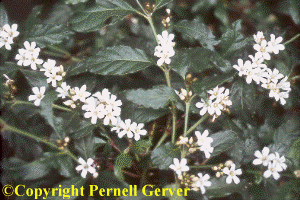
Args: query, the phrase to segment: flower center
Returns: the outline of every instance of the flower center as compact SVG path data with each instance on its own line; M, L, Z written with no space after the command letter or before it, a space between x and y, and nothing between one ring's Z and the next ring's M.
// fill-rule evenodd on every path
M230 171L230 175L233 176L235 176L235 173L232 171Z
M40 95L39 93L37 96L38 99L41 99L42 97L41 93Z
M86 164L83 165L84 169L86 169L86 170L90 167Z

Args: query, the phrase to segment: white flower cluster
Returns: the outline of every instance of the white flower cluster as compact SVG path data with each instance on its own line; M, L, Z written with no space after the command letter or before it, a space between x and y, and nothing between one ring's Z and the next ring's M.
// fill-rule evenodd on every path
M233 69L234 68L239 71L239 76L246 75L246 81L249 85L253 81L257 84L261 84L262 87L270 90L269 97L274 97L277 102L279 99L281 104L284 105L286 102L285 98L289 98L289 91L291 90L289 81L287 81L288 77L284 77L284 75L280 73L277 69L272 70L267 67L263 62L271 59L270 53L278 54L279 50L283 50L285 49L284 45L279 43L282 41L282 37L275 38L275 34L271 34L271 39L268 43L265 39L263 33L259 31L254 37L257 44L254 45L254 49L258 52L254 56L250 55L248 56L252 59L244 62L242 59L238 59L238 65L233 65Z
M203 151L205 155L206 158L209 158L211 153L212 153L214 148L212 147L211 146L212 141L213 143L213 138L209 137L208 138L209 133L208 130L205 130L201 136L201 133L199 131L195 131L195 134L197 138L197 143L199 147L200 151Z
M232 103L229 99L229 89L225 89L224 87L219 88L218 86L212 90L208 90L210 91L206 92L210 94L208 101L203 101L205 100L201 99L201 102L196 103L196 107L201 109L200 114L200 115L204 115L207 111L210 115L213 115L213 121L219 116L221 115L221 111L224 110L224 112L227 108L227 106L231 106L233 104Z
M266 178L270 177L272 175L276 181L280 176L278 172L280 172L286 169L287 167L287 165L285 163L285 158L284 156L280 157L278 152L273 153L269 154L270 153L270 149L268 147L264 147L262 151L263 152L257 151L253 154L258 158L252 161L254 165L258 165L263 164L261 165L266 166L269 168L264 172L263 176Z
M139 140L141 135L146 135L147 133L147 132L144 128L143 130L144 125L145 124L141 123L138 124L134 122L132 124L130 119L126 119L124 123L118 116L117 122L113 128L110 130L115 131L118 133L118 137L121 138L125 135L127 134L127 137L130 138L134 138L136 141Z
M19 49L18 52L20 52L16 55L15 59L18 60L17 65L22 66L29 66L30 64L31 69L36 70L37 68L37 64L41 65L43 62L43 60L38 58L40 52L40 48L36 47L36 43L34 42L31 43L31 44L27 41L25 41L24 44L25 49L23 48Z
M0 30L0 49L4 45L7 50L11 50L11 44L13 44L13 39L19 35L19 32L17 30L18 25L17 24L13 24L11 27L7 24L5 24Z
M175 171L177 175L181 175L182 172L186 172L189 171L189 167L187 165L187 160L186 158L182 158L180 162L178 158L174 158L173 161L174 164L172 164L168 167Z
M98 173L97 173L95 168L93 164L94 164L94 160L91 158L90 158L86 161L85 161L80 157L78 160L78 162L81 164L79 165L75 168L77 171L82 171L81 174L82 177L85 178L86 178L88 172L89 172L94 175L93 176L93 177L97 177L98 175Z
M163 63L170 64L171 60L170 57L174 56L175 54L175 52L173 48L175 46L175 42L171 41L174 39L174 34L168 34L168 32L163 30L162 35L157 35L159 46L156 46L155 49L154 56L159 57L159 60L157 61L157 65L162 67Z

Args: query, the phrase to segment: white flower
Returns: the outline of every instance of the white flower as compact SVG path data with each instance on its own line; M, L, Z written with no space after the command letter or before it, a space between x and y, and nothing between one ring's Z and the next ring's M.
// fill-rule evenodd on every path
M221 115L221 111L223 108L223 104L222 106L221 101L220 99L216 99L208 108L208 112L210 115L214 115L215 112L217 116L218 114L218 116Z
M86 109L87 111L84 115L85 118L91 118L91 122L92 124L96 124L97 122L97 118L102 119L104 116L103 111L104 113L104 105L102 104L97 105L97 99L93 97L91 97L86 99L87 107Z
M43 86L39 89L38 87L33 87L32 90L34 94L35 95L30 95L28 99L30 101L34 101L34 105L36 106L39 106L41 102L41 101L44 97L44 95L46 88L47 87Z
M224 87L218 88L218 86L216 87L212 90L207 91L207 93L208 93L212 96L208 97L212 100L220 98L221 95L225 89Z
M108 97L106 101L109 107L110 105L112 109L113 110L117 112L121 112L121 108L120 107L122 104L121 100L115 100L118 98L114 95L111 95L109 99Z
M60 87L59 86L56 90L56 92L60 93L58 95L58 97L62 97L63 99L67 96L69 95L68 92L70 88L69 84L68 86L66 82L63 82Z
M172 164L168 167L175 171L177 175L181 175L182 171L183 172L189 171L189 167L185 164L187 164L187 162L186 158L182 158L180 162L179 161L177 158L174 158L173 161L174 164Z
M133 136L133 134L131 126L131 121L132 120L129 119L125 120L125 122L122 121L121 123L121 127L123 130L118 133L118 137L121 138L125 135L126 135L126 133L128 138L132 138Z
M210 177L208 174L205 174L203 177L202 173L198 173L199 179L196 183L196 186L200 188L202 194L206 193L205 192L205 187L209 187L211 186L211 182L209 181L208 181Z
M186 90L182 88L181 87L181 92L180 92L176 90L174 90L175 92L179 97L182 101L185 100L186 97L188 96L192 96L192 91L189 91L189 94L187 94L187 90Z
M271 79L269 80L276 84L277 83L279 79L283 78L284 76L283 74L279 73L279 70L275 68L274 67L273 72L271 69L267 68L266 71L267 69L267 73L265 74L266 78Z
M201 97L201 102L198 102L194 105L198 108L202 108L200 111L200 115L203 116L205 114L212 103L212 100L209 100L209 102L205 102Z
M11 27L7 24L5 25L1 28L5 31L1 32L1 36L4 37L10 38L12 39L18 36L19 34L18 30L17 32L17 27L18 25L17 24L13 24Z
M281 80L277 85L277 87L283 90L290 91L291 90L290 83L291 82L287 81L288 77L287 76Z
M253 36L256 43L260 44L261 42L264 38L263 32L259 31L258 31L256 35L254 34Z
M269 53L273 50L268 46L267 47L267 42L266 40L262 40L261 43L262 44L256 44L252 47L257 51L258 51L255 56L259 57L263 57L266 60L270 60L271 58Z
M120 117L118 115L117 120L116 124L111 128L111 131L116 131L116 133L120 133L120 132L122 129L121 125L122 121Z
M263 176L266 178L270 177L272 175L275 180L277 180L280 176L278 172L282 171L282 170L281 166L278 165L274 162L269 162L268 167L268 169L264 172Z
M230 100L229 99L229 89L226 89L225 92L219 95L219 99L220 99L222 104L226 106L231 106L232 105L232 101Z
M211 145L210 143L205 143L207 144L202 144L204 145L200 146L199 150L204 152L206 158L209 158L214 149Z
M26 57L25 56L27 51L24 49L18 49L18 53L19 52L15 57L16 60L18 60L17 65L22 66L24 62L26 59Z
M253 80L257 83L261 82L260 81L260 78L256 75L261 73L261 69L259 68L253 68L251 64L247 69L246 77L246 81L249 85L252 81Z
M273 161L275 165L278 165L275 167L279 169L280 167L281 169L280 171L284 170L288 167L287 166L284 162L285 162L285 158L284 156L280 157L278 152L275 152L275 157Z
M209 134L208 130L205 130L201 136L201 133L199 131L195 131L195 134L197 138L197 142L199 146L206 145L204 144L209 144L213 142L213 138L209 137L207 137Z
M170 57L174 56L175 54L175 50L174 52L173 47L165 45L166 46L156 46L155 48L155 52L154 54L155 56L161 58L157 61L157 65L162 67L163 63L170 64L171 60Z
M6 46L4 47L8 50L11 50L11 46L9 45L13 44L13 39L12 38L4 37L0 37L0 49L2 46Z
M38 56L40 52L40 48L37 47L38 48L34 48L36 47L36 44L37 43L33 42L31 44L27 41L25 41L24 44L24 46L27 51L27 56L30 57L32 56L30 55L36 54Z
M73 88L75 89L75 95L71 98L75 101L79 99L81 102L85 102L86 98L90 96L92 94L86 91L86 85L83 85L80 89L77 87Z
M26 55L26 56L26 60L24 60L23 65L25 66L29 66L30 64L31 68L31 69L35 70L37 69L36 64L42 64L43 62L43 60L42 59L38 59L39 53L40 52L33 52L30 56ZM27 54L29 52L25 53Z
M268 47L269 46L271 51L275 54L278 54L279 52L279 50L284 50L285 48L286 47L282 44L279 44L282 42L283 38L281 37L275 38L275 36L276 35L272 34L270 35L271 39L268 43Z
M262 154L261 152L257 150L254 154L254 155L258 158L254 160L253 163L255 165L264 164L262 165L267 166L271 161L272 160L276 157L275 156L272 152L272 154L269 154L270 151L268 147L264 147L262 151Z
M163 31L162 34L163 35L157 35L158 43L163 46L165 45L173 47L176 44L172 41L174 38L174 34L168 34L168 32L167 31Z
M140 135L146 135L147 133L147 132L144 128L143 130L144 124L142 123L138 124L134 122L133 122L131 126L131 129L134 134L134 138L137 142L140 138Z
M247 60L244 64L242 59L238 59L238 65L233 65L233 69L234 68L239 71L239 76L242 76L247 74L247 67L248 69L251 65L251 62Z
M60 68L55 66L56 65L56 61L51 59L48 59L45 63L44 61L43 68L40 69L40 71L44 71L45 73L45 75L51 73L53 73L54 70L56 72L60 71Z
M279 99L281 104L284 105L286 104L286 102L285 98L288 98L289 96L288 92L280 92L279 95Z
M225 174L229 176L226 178L226 182L227 184L231 184L232 180L233 180L235 184L238 184L240 181L238 177L237 176L237 175L241 175L242 174L242 170L240 169L235 170L235 164L231 164L231 168L230 169L227 167L226 166L223 170L224 175Z
M50 73L46 75L48 76L47 83L50 83L51 82L53 87L56 87L57 85L57 83L55 82L60 81L62 80L62 76L55 73L57 72L53 71L53 73Z
M94 96L98 98L99 102L105 105L109 104L110 98L111 93L110 93L108 89L106 89L106 88L102 90L102 93L98 92L93 95Z
M256 53L255 56L249 55L250 59L251 57L252 63L252 67L254 68L259 67L263 69L267 68L266 64L263 64L264 59L263 57L259 57Z
M76 168L77 171L82 171L81 174L82 177L85 178L86 178L87 172L90 172L92 174L96 173L96 170L92 165L94 161L92 158L89 158L86 163L81 157L78 160L78 162L82 165L78 165Z
M105 116L103 122L104 125L108 125L111 122L112 125L115 125L117 122L117 117L120 116L120 110L113 110L111 106L106 106L105 109ZM101 105L103 105L102 103Z

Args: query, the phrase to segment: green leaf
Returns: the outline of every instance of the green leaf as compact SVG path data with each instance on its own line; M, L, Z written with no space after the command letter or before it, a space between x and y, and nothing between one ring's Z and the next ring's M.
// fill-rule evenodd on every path
M67 71L68 76L77 74L82 73L87 71L98 74L105 75L123 75L133 73L146 68L153 64L142 50L138 49L134 49L128 46L117 46L115 47L109 47L100 51L95 55L82 62L79 63L74 66L70 66Z
M74 168L74 163L71 157L67 155L65 156L61 156L57 157L57 169L60 175L65 176L63 177L69 178L75 175L74 172L75 171Z
M95 143L95 138L91 132L90 134L86 136L76 140L75 143L75 148L79 153L81 155L79 156L84 158L84 160L88 160L86 159L94 157Z
M173 165L173 158L180 158L181 153L179 148L170 142L167 142L167 143L160 146L154 149L151 155L151 159L154 166L158 166L160 170L161 169L169 169L169 167L172 163Z
M154 11L159 9L171 2L173 1L171 0L156 0L156 2L155 6Z
M254 152L259 149L259 147L256 141L252 139L246 139L245 143L244 141L239 139L238 141L233 144L233 148L231 150L229 154L235 163L245 164L255 159Z
M129 186L126 182L122 181L115 176L112 172L108 171L100 171L98 174L97 180L96 181L96 185L100 188L118 188L122 189L124 188L128 188Z
M25 32L24 40L31 42L36 42L37 44L40 48L44 48L48 45L52 45L61 43L64 39L68 39L73 33L72 31L68 30L68 28L63 24L37 24L39 25L34 25L30 30Z
M130 90L126 91L125 95L126 95L127 100L131 101L136 104L141 105L147 108L150 108L157 109L165 107L169 102L169 101L173 101L176 100L177 96L172 88L165 86L156 86L151 89L143 90L145 89Z
M5 8L3 4L0 4L0 27L4 26L5 24L9 24L8 17L7 13L6 12Z
M212 156L215 156L220 154L223 152L230 150L233 146L238 140L239 139L234 132L230 130L225 130L227 131L222 131L211 135L210 137L214 138L213 139L212 147L214 147L214 152L213 150Z
M270 151L273 152L278 152L280 156L285 155L289 150L291 146L293 141L298 137L300 136L300 125L299 121L300 121L299 117L295 115L291 117L287 117L283 120L286 121L279 127L276 130L273 137L274 142L270 147Z
M224 72L226 72L232 69L231 63L223 59L218 53L205 48L199 47L195 48L192 48L179 51L176 54L172 60L171 64L171 68L175 71L179 73L183 78L184 80L187 73L199 73L209 68L211 68L215 67L223 71Z
M184 37L190 40L197 40L205 47L211 50L215 50L213 46L218 44L220 42L219 41L215 39L215 37L210 29L203 23L198 19L194 19L193 21L183 20L177 23L173 26L176 30L182 33Z
M298 166L300 166L300 137L298 137L298 139L293 142L292 146L291 146L289 151L286 157L292 159L293 159L294 163Z
M227 58L228 57L232 56L235 52L240 51L245 48L249 45L251 45L248 38L245 38L241 32L242 27L241 24L242 21L240 20L236 20L232 25L232 29L227 29L225 33L223 34L221 39L222 49L223 56Z
M136 154L140 154L145 152L146 150L147 149L151 147L152 145L152 141L150 140L142 139L137 141L132 145L131 150L132 152Z
M247 193L246 189L248 184L247 185L247 181L243 180L238 184L234 184L233 181L231 184L227 184L226 181L226 177L223 176L222 178L213 178L208 181L211 181L211 186L207 188L206 189L205 197L206 196L210 198L214 197L215 198L220 197L224 197L236 192L242 195L244 200L244 197L247 197Z
M46 92L44 97L41 101L40 107L41 109L40 113L54 129L55 131L56 129L55 118L52 107L53 102L57 99L57 93L53 90L51 90ZM57 134L61 134L57 131L56 132ZM61 137L60 139L62 139Z
M81 126L76 130L72 136L73 137L75 138L73 139L79 139L86 136L92 132L96 126L89 121L82 120L81 119L79 125ZM71 122L70 125L72 124Z
M202 78L198 78L196 82L192 85L193 89L193 91L201 96L205 97L208 90L212 89L219 85L223 84L223 83L232 81L234 76L235 72L231 71L231 72L225 74L209 76Z
M116 159L114 167L114 172L115 176L119 178L120 180L124 180L123 174L122 171L123 168L127 168L131 167L132 161L132 157L127 153L120 153Z
M170 112L166 109L160 109L146 108L125 100L123 101L122 99L122 107L121 118L124 119L131 119L131 121L133 121L137 123L146 123L157 119Z
M279 6L278 4L277 9L278 12L286 14L291 16L291 17L296 24L300 24L300 7L299 0L292 0L288 1L285 1L279 2Z
M108 2L102 2L99 4L95 4L94 6L86 8L85 10L78 12L73 15L70 20L71 26L75 31L80 32L90 32L98 30L105 26L106 26L106 22L109 18L113 16L117 18L117 20L121 20L122 19L127 15L131 14L132 13L137 11L128 4L122 0L108 0Z
M45 86L47 88L48 86L44 72L38 71L29 70L21 69L21 73L24 75L31 87L39 87Z

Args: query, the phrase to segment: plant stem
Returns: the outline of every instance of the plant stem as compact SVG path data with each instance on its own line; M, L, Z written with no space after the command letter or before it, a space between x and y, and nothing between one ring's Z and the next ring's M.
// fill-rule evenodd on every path
M151 27L157 43L158 44L157 34L154 26L153 21L151 17L152 16L147 15L149 16L146 18L148 21Z
M65 59L69 57L65 55L60 53L53 52L45 50L44 50L43 49L42 54L49 56L61 58Z
M12 126L6 124L6 122L1 119L0 118L0 123L4 125L0 125L3 126L4 126L2 131L6 130L14 132L19 134L30 138L48 145L49 146L56 149L58 149L60 148L56 145L41 138L24 131L16 128Z
M173 118L172 123L172 143L175 143L176 127L176 111L175 104L172 100L171 105L172 103L172 120ZM164 71L167 83L167 84L171 89L172 87L171 88L170 73L170 69L165 69Z
M298 34L286 42L282 44L285 45L286 45L292 42L297 39L300 35L300 34Z
M160 146L168 136L168 132L166 131L162 137L160 139L156 145L154 149Z
M147 14L147 13L144 9L142 5L140 4L139 0L136 0L137 3L144 13L146 16Z
M55 51L59 53L62 53L68 57L72 56L71 55L71 53L70 53L66 50L56 46L55 46L50 45L46 47L48 48Z
M200 124L210 115L207 113L198 120L200 121L198 121L187 131L186 136L190 133Z
M188 122L189 114L190 102L186 102L185 116L184 131L183 137L186 137L187 132Z
M58 105L54 104L52 104L52 107L57 109L69 112L72 112L72 109Z

